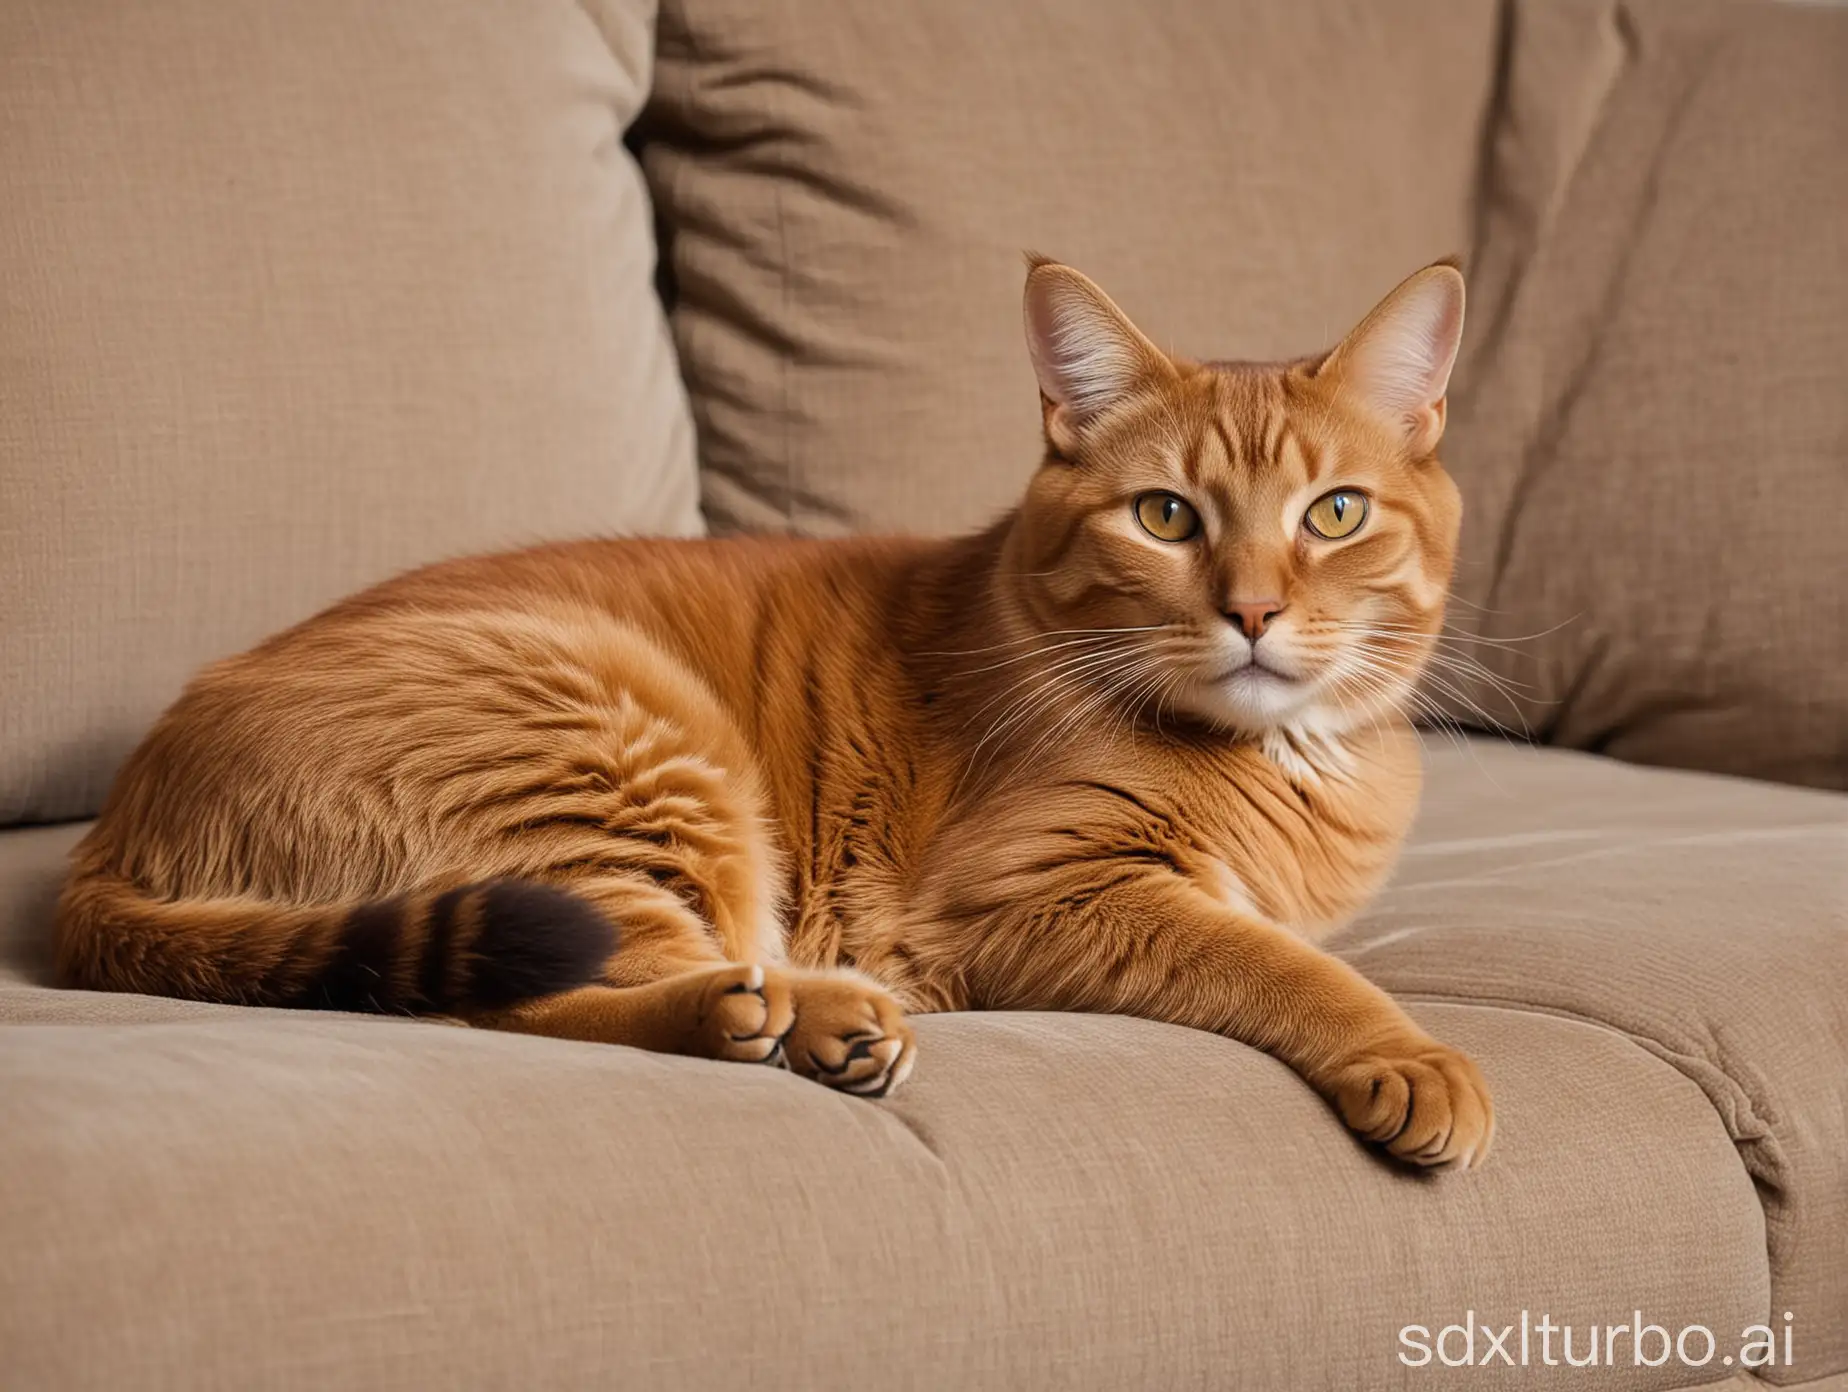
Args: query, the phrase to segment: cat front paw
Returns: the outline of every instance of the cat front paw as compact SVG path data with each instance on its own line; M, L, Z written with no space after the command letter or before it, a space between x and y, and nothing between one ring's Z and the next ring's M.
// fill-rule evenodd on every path
M1349 1127L1396 1158L1420 1166L1453 1166L1462 1170L1483 1163L1495 1132L1492 1100L1478 1067L1465 1054L1420 1034L1369 1049L1333 1069L1323 1090Z
M737 1062L765 1063L777 1067L787 1067L785 1046L794 1023L794 1000L787 975L758 965L733 965L690 977L699 991L692 1034L681 1051L697 1056Z
M795 1000L795 1022L783 1048L790 1070L838 1091L871 1098L885 1097L908 1077L916 1057L915 1036L895 998L881 986L858 973L845 971L795 975L792 980Z

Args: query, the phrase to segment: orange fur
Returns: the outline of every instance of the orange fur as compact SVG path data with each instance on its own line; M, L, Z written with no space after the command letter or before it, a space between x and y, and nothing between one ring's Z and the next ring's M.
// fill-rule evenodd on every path
M1162 355L1076 271L1036 260L1028 277L1027 335L1041 381L1049 452L1018 509L983 533L957 540L586 542L442 564L390 581L201 674L131 758L76 860L60 912L60 967L72 984L242 1002L352 1006L459 1015L479 1025L781 1064L844 1090L877 1096L904 1079L916 1048L901 1012L994 1007L1128 1012L1221 1032L1277 1054L1325 1094L1355 1130L1413 1162L1469 1162L1485 1153L1493 1122L1479 1074L1313 939L1355 914L1388 874L1418 797L1417 745L1399 712L1440 624L1460 505L1432 452L1461 314L1461 277L1441 264L1413 277L1331 355L1278 365L1199 364ZM1300 522L1307 507L1337 485L1367 498L1367 521L1350 539L1322 540ZM1164 542L1138 521L1138 497L1174 493L1199 514L1197 534Z

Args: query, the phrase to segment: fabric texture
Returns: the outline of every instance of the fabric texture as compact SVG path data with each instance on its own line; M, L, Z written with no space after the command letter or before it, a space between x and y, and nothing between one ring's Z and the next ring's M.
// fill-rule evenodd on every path
M1693 0L1538 0L1513 7L1509 78L1493 141L1470 322L1445 454L1467 500L1453 625L1512 643L1470 649L1498 677L1521 684L1507 698L1454 673L1454 711L1531 729L1543 740L1629 759L1848 788L1848 567L1843 564L1840 497L1848 480L1848 8Z
M44 914L75 827L0 834L0 1229L0 1343L23 1386L345 1386L950 1387L1425 1387L1433 1373L1400 1364L1400 1328L1550 1312L1554 1321L1702 1323L1725 1336L1796 1311L1796 1385L1848 1370L1848 1263L1838 1241L1848 1189L1848 891L1842 880L1848 804L1836 796L1483 743L1433 747L1425 811L1392 889L1337 945L1440 1035L1475 1053L1497 1093L1497 1153L1482 1171L1433 1179L1392 1169L1364 1150L1282 1064L1218 1037L1123 1018L1001 1014L923 1018L918 1072L890 1103L868 1104L771 1071L422 1024L60 992L43 986ZM1672 1388L1697 1382L1691 1369L1620 1364L1595 1370L1471 1368L1471 1385Z
M0 649L0 824L93 813L119 760L192 671L390 572L448 555L586 532L698 531L691 421L656 293L651 204L621 137L650 83L653 11L647 0L451 0L405 7L360 0L175 0L161 5L27 0L0 8Z
M1472 744L1435 750L1418 830L1389 889L1333 946L1377 982L1405 1000L1465 1002L1587 1021L1614 1031L1696 1083L1723 1120L1765 1206L1774 1310L1804 1312L1805 1367L1765 1371L1774 1382L1848 1370L1848 1185L1848 798L1741 780L1644 769L1583 755ZM1561 1087L1576 1094L1583 1079L1561 1077ZM1523 1122L1498 1113L1502 1132Z
M662 7L655 92L640 128L645 168L670 233L674 328L699 427L706 514L721 529L954 531L984 523L1014 501L1040 456L1038 395L1023 344L1020 303L1027 248L1067 260L1095 278L1164 346L1199 357L1275 358L1326 349L1405 275L1468 244L1500 8L1489 0L1319 0L1294 4L1025 0L952 0L893 7L839 0L669 0Z

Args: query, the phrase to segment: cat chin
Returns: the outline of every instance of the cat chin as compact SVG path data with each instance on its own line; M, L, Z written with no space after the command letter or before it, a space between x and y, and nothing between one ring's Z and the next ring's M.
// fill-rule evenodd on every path
M1320 709L1316 684L1249 667L1229 675L1197 684L1180 703L1214 728L1230 734L1260 735L1313 721Z

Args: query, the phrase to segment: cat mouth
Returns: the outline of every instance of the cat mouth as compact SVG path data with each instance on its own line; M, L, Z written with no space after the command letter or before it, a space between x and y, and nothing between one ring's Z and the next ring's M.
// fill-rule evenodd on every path
M1261 687L1294 686L1303 680L1297 675L1268 664L1260 658L1254 656L1247 661L1224 672L1217 680L1227 685L1248 685Z
M1296 716L1314 697L1314 686L1299 675L1252 656L1235 665L1218 669L1204 683L1195 699L1214 722L1238 729L1266 729Z

